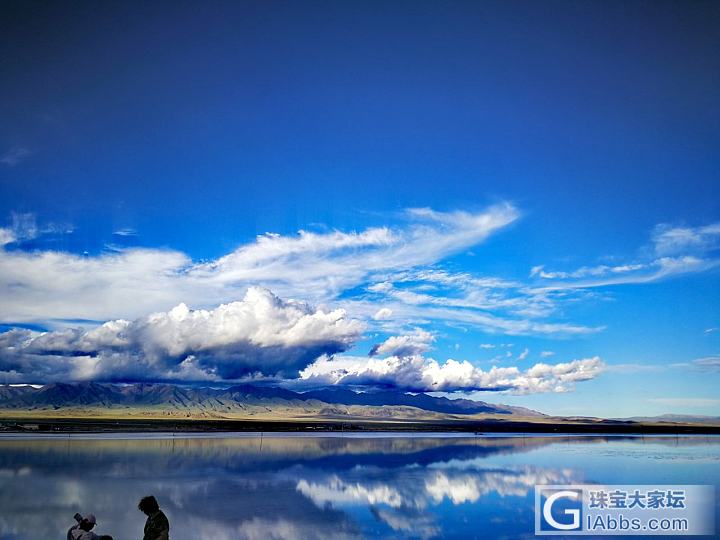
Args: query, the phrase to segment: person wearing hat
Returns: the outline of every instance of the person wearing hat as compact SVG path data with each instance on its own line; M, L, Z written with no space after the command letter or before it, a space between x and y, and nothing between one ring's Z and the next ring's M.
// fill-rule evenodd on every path
M95 515L91 513L87 513L80 516L78 523L69 529L67 535L67 540L100 540L100 537L92 531L96 524L96 519Z

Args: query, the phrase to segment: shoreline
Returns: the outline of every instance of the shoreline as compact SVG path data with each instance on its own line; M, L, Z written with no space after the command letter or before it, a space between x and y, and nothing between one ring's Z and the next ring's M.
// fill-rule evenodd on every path
M559 423L497 420L409 421L400 421L266 420L218 420L110 419L58 418L8 418L0 418L0 433L16 434L20 433L33 434L112 433L185 433L189 434L238 433L405 433L501 434L520 433L532 434L623 435L720 435L720 426L693 424L675 424L604 421L590 423L584 422L563 422Z

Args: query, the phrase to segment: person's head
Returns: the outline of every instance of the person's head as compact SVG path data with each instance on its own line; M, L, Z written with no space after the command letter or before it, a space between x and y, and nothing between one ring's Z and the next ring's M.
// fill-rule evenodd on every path
M85 514L82 518L79 525L80 528L85 531L90 531L95 527L96 523L96 519L94 514Z
M150 495L142 498L138 505L138 509L144 513L149 516L159 510L159 506L157 501L154 496Z

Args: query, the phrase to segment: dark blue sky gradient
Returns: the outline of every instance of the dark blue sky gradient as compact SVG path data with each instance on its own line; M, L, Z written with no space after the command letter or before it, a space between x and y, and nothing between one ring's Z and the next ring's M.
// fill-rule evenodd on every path
M365 211L382 212L410 206L453 208L508 198L536 217L534 230L521 232L529 250L537 236L553 236L553 246L542 245L543 256L575 250L600 251L638 245L657 221L707 220L717 215L720 63L720 6L713 2L258 2L48 3L4 3L1 48L3 71L0 146L28 148L32 154L24 165L0 172L0 215L27 210L51 220L72 222L85 249L97 248L115 228L136 227L147 245L167 244L199 257L217 256L242 241L267 230L288 232L315 222L343 228L361 227L373 219Z

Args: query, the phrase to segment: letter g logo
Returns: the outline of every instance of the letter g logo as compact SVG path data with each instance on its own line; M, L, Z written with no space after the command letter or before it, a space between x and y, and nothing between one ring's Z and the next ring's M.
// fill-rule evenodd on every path
M561 523L556 520L552 513L553 506L558 499L567 498L574 500L579 499L581 495L578 490L566 490L562 491L557 491L549 495L543 505L542 514L545 521L549 526L557 530L570 530L579 529L581 525L580 508L565 509L560 512L573 517L571 523Z

